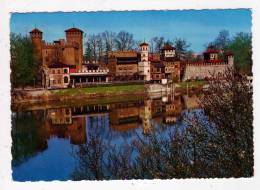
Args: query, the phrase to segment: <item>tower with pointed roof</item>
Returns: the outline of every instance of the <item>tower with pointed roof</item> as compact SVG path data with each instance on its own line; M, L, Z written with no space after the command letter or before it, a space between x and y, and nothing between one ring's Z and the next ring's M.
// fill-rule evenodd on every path
M65 31L66 35L66 39L67 43L72 44L77 44L78 48L78 63L76 63L77 67L77 68L81 69L81 66L83 62L83 31L77 28L73 27L74 28L70 28L66 30Z
M36 57L37 57L37 62L40 63L42 62L42 42L43 44L42 40L43 32L36 28L35 28L30 32L30 36L33 44L34 44Z
M150 81L151 79L150 73L150 69L149 52L149 44L148 44L145 42L144 42L140 44L140 63L139 61L138 66L139 74L143 76L144 76L144 80L146 81Z

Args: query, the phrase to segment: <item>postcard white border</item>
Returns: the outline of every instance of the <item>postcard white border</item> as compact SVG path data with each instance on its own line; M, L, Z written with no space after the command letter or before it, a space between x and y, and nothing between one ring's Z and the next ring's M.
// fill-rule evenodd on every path
M258 189L260 186L259 162L260 158L260 149L259 145L260 139L260 132L259 128L260 120L260 104L260 22L260 0L84 0L41 0L1 0L0 5L0 89L0 190L31 189L61 189L65 190L89 188L94 189L113 189L117 188L130 189L177 189L230 189ZM235 9L238 8L252 8L253 26L252 30L253 34L253 70L254 78L253 82L254 88L254 136L255 176L251 178L242 178L236 179L232 178L226 179L200 179L146 180L136 180L96 181L87 181L75 182L71 181L63 182L58 181L48 182L13 182L11 175L11 122L10 99L10 70L9 66L10 58L9 46L10 20L10 12L51 12L62 11L66 12L77 11L86 11L137 10L164 10L197 9Z

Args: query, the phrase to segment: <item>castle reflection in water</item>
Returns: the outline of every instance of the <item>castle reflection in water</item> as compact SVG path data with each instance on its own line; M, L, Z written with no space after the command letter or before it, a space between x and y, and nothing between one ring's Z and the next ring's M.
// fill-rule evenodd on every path
M179 96L165 96L163 97L157 97L144 100L129 102L122 102L102 105L88 105L68 107L56 108L47 110L47 118L44 127L49 138L55 136L61 138L69 138L72 144L83 144L86 140L86 134L87 125L90 124L87 120L94 120L97 118L102 121L109 119L109 126L112 131L124 132L141 127L144 134L148 134L152 126L152 120L159 124L172 124L176 122L180 116L182 111L187 107L187 103L192 104L190 99L196 96L189 97L187 102L187 97ZM191 106L197 106L194 102Z
M27 157L31 157L37 152L42 152L48 148L48 141L53 138L64 139L69 139L70 144L77 145L82 144L86 142L89 134L94 127L106 131L105 133L121 135L139 129L144 135L148 134L154 126L172 126L179 120L184 110L190 110L195 108L198 106L197 102L198 96L194 96L170 95L168 96L155 95L145 99L130 101L105 104L87 105L60 107L18 112L13 112L12 122L12 132L13 144L12 148L13 158L13 165L16 165L25 161Z

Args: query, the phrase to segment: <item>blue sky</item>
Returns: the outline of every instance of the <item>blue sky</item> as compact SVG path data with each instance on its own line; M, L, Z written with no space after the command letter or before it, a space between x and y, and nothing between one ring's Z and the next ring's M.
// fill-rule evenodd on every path
M205 48L204 45L212 40L216 37L220 30L226 29L233 35L239 32L251 32L251 10L247 9L231 9L229 10L205 10L163 11L144 11L104 12L76 12L66 13L62 12L48 13L13 13L11 17L11 32L20 33L24 35L36 26L38 28L44 32L44 40L50 42L54 40L64 38L64 30L74 26L83 30L86 34L86 35L105 31L105 30L117 32L121 30L125 30L133 34L136 40L141 40L146 39L146 41L155 36L162 36L166 39L173 39L177 37L183 38L191 44L191 49L196 52L200 52Z

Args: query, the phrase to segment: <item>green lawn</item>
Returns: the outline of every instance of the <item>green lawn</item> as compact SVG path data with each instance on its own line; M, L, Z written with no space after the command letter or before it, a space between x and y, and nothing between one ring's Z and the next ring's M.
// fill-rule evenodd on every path
M189 88L194 87L194 88L203 87L203 85L207 84L207 81L193 81L189 82L181 82L177 84L181 87L179 88L187 88L187 84Z
M129 85L111 86L92 87L80 88L72 88L66 89L54 90L51 92L55 95L80 95L98 93L112 94L117 93L127 93L144 92L145 90L144 86L143 84L139 84L137 85Z

